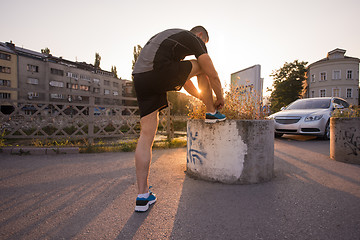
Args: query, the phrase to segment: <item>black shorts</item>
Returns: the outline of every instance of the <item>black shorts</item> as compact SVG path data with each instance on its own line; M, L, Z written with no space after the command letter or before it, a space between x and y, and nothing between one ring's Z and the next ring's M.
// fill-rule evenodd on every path
M134 74L134 84L138 102L140 113L140 117L143 117L157 110L161 111L160 110L168 106L167 97L167 91L179 91L185 83L192 69L192 63L189 61L182 61L178 62L174 62L164 65L160 68L147 72Z

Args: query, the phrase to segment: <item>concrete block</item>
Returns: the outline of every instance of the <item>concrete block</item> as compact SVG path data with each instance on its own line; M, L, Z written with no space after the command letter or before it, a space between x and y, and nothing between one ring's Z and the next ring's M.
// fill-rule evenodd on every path
M274 164L274 125L273 121L267 120L228 120L214 124L207 124L202 120L197 120L193 119L188 121L187 130L187 173L202 179L232 184L247 184L263 182L271 180L273 176Z
M360 118L330 118L330 158L337 161L349 163L360 164Z

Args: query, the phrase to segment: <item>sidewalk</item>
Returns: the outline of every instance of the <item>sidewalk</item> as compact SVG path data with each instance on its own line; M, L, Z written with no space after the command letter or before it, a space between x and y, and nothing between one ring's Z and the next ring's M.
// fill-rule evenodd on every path
M159 200L147 213L135 213L134 208L136 193L134 161L134 153L77 154L25 156L1 155L0 162L0 239L7 239L245 239L360 239L360 166L331 161L328 157L325 141L312 141L306 142L283 139L275 141L275 177L271 182L253 185L226 185L189 178L184 172L186 168L186 148L153 151L150 182Z

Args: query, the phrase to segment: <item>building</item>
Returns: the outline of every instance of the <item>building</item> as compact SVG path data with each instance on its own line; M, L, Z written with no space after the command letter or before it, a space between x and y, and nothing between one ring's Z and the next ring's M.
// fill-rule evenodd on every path
M346 50L340 49L334 49L328 53L327 57L309 65L307 74L308 78L307 81L308 85L307 89L306 96L310 98L315 97L340 97L346 100L353 105L359 105L359 67L360 59L352 57L345 56Z
M3 105L1 103L1 111L6 113L7 112L11 112L13 108L12 108L10 104L5 102L7 100L17 100L18 96L16 90L11 90L7 88L11 88L18 89L18 83L17 78L18 80L17 69L17 56L14 51L8 48L6 44L0 43L0 100L5 100Z
M128 81L120 78L116 78L112 72L105 71L90 64L83 62L74 62L49 54L37 52L28 49L20 48L11 43L0 43L1 56L0 65L5 72L10 68L14 69L7 77L2 77L8 73L1 74L0 79L11 81L11 87L18 88L17 94L11 94L11 98L15 100L31 102L32 101L48 103L55 102L68 102L86 104L90 104L90 97L94 96L94 103L98 105L122 105L123 87L128 85ZM7 81L2 84L9 84Z

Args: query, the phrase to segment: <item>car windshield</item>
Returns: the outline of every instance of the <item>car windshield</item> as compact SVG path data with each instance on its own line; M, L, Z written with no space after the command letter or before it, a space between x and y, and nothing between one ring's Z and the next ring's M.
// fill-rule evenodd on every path
M331 99L303 99L294 102L287 107L286 110L301 109L326 109L330 107Z

